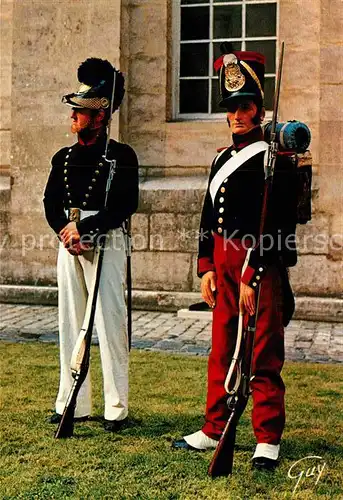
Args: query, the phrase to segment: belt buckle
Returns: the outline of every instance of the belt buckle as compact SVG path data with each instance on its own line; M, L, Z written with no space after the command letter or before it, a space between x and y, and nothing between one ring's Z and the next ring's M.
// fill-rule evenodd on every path
M68 217L69 221L78 223L79 221L80 223L80 209L78 208L69 208L68 211Z

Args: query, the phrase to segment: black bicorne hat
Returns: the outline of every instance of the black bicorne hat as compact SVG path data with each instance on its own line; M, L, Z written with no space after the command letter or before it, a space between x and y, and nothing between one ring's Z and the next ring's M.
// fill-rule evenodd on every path
M124 78L121 72L115 69L109 61L96 58L88 58L78 67L78 79L81 84L77 92L63 96L62 102L74 108L84 108L97 110L110 108L113 89L114 76L116 73L116 80L114 101L113 112L119 107L124 95Z
M228 44L224 43L220 46L223 53L215 62L214 67L219 74L219 81L221 101L218 105L224 108L228 108L232 102L238 98L245 98L254 100L259 107L263 107L264 93L265 58L261 53L246 51L233 51L227 52Z

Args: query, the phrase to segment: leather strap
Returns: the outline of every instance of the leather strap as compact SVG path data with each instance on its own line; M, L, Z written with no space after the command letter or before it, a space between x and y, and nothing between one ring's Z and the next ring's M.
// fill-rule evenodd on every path
M264 141L258 141L247 146L240 151L234 156L227 160L215 175L210 184L209 188L213 204L217 193L223 181L239 168L241 165L254 156L264 151L264 152L268 150L269 145ZM217 162L218 156L216 160Z

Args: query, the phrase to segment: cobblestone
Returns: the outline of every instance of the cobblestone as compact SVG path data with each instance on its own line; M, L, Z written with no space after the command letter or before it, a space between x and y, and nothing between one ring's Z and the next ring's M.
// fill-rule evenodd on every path
M194 332L190 330L185 331L187 332L182 333L179 335L179 339L183 341L183 342L187 342L194 341L197 334L197 332Z
M132 347L136 349L143 349L156 351L177 352L181 354L204 356L208 355L211 343L211 322L206 320L178 318L176 314L144 311L133 311L133 328ZM343 323L329 323L309 322L296 320L291 322L285 333L285 345L286 359L296 361L311 361L321 363L343 363ZM0 341L14 343L31 343L35 342L58 343L58 328L57 307L47 306L34 306L10 304L0 304ZM92 344L98 345L98 339L94 334Z
M196 345L188 344L189 345L185 344L181 349L180 352L190 354L204 356L208 355L209 353L210 348L208 347L201 347Z
M52 333L48 333L41 335L39 338L39 342L50 343L57 343L58 341L58 337L56 334Z
M310 348L312 344L312 340L310 339L306 340L308 341L304 341L298 340L300 341L295 341L295 348L300 349L305 349Z
M183 343L173 340L160 340L153 346L154 350L180 351L183 347Z
M152 347L156 344L156 342L152 340L141 340L133 339L132 343L132 347L134 348L141 349L148 349Z

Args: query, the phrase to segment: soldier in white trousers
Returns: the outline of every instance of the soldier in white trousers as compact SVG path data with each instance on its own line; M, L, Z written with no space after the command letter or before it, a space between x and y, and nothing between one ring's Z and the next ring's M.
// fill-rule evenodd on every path
M80 65L77 76L81 84L78 92L64 96L63 101L72 108L72 132L78 134L78 142L57 152L52 159L52 166L44 196L46 219L61 241L58 255L57 274L59 295L60 383L55 412L49 421L59 423L73 381L70 368L71 356L83 322L88 296L95 271L94 247L99 237L105 237L106 241L95 316L95 325L98 334L104 385L104 430L115 432L128 420L128 341L125 296L126 256L123 223L138 207L138 160L131 146L110 140L106 158L116 160L116 168L105 209L105 192L110 166L103 158L106 142L106 127L110 114L114 74L116 78L113 111L117 110L124 95L124 77L107 61L91 58ZM78 395L74 420L86 420L92 412L90 378L89 373Z

